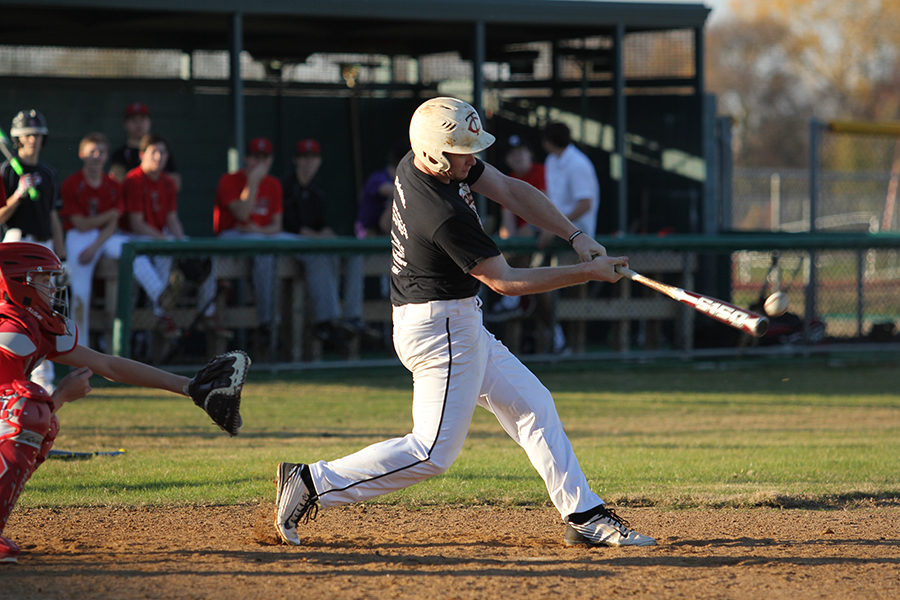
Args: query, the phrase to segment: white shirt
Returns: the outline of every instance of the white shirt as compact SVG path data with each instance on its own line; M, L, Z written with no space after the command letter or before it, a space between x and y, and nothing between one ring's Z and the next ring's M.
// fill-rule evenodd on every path
M594 166L588 157L571 143L559 156L549 153L545 160L545 177L548 196L560 211L568 215L575 209L578 199L589 198L591 205L588 211L573 221L574 225L590 237L595 237L599 200L599 184Z

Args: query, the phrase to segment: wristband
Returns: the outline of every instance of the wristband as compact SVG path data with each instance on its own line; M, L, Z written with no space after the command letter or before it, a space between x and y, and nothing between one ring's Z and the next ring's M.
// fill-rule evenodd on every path
M568 242L571 246L576 238L584 232L581 229L577 230L568 238Z

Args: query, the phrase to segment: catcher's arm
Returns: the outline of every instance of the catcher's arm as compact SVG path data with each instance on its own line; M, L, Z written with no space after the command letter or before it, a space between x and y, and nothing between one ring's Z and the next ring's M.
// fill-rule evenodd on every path
M190 379L184 376L174 374L143 363L126 358L114 356L99 352L82 345L76 345L71 351L55 357L52 361L76 367L88 367L92 372L109 380L132 385L166 390L177 394L188 395L187 389Z
M88 367L95 373L113 381L139 386L161 389L191 397L197 405L204 409L217 424L231 435L237 435L241 425L239 410L242 387L251 361L244 351L233 351L213 358L191 379L127 358L108 355L77 344L72 351L57 356L53 361L76 367Z

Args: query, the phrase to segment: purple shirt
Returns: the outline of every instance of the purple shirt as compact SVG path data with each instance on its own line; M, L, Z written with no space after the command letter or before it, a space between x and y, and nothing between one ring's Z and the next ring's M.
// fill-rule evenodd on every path
M379 219L384 210L387 203L392 198L391 194L386 196L379 193L379 188L386 183L392 183L392 177L387 169L383 169L372 174L366 181L360 198L355 229L357 237L364 237L366 230L379 229Z

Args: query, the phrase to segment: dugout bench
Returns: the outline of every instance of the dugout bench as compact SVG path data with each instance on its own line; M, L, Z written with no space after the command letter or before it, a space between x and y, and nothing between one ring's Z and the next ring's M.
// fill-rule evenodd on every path
M271 362L295 362L321 360L324 353L321 342L314 335L312 319L307 300L307 286L316 284L307 281L302 263L287 254L276 258L276 272L277 282L274 297L275 333L268 348L255 348L257 355L263 349ZM235 339L242 342L240 331L256 331L258 323L251 290L253 258L221 256L216 258L216 277L217 283L216 312L224 328L238 334ZM112 340L117 312L119 269L117 261L103 257L96 265L91 303L90 333L103 335L107 341ZM195 286L188 285L170 314L178 326L184 329L188 327L198 314ZM362 320L371 323L390 324L391 312L389 300L385 299L364 299ZM149 306L137 305L130 310L131 330L152 333L157 320ZM380 276L390 272L390 254L365 254L363 277ZM207 355L225 352L229 340L212 334L207 336ZM358 338L349 344L347 358L358 358L360 350ZM157 338L152 342L154 346L162 345L163 341ZM157 350L154 354L158 356L163 351Z

